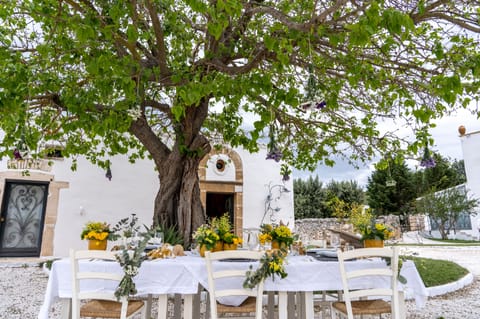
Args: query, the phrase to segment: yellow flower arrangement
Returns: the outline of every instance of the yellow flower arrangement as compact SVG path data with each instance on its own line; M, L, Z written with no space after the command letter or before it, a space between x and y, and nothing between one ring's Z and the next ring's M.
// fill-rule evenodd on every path
M290 228L285 225L281 224L279 225L275 225L265 224L261 225L261 233L259 236L259 240L263 245L267 241L276 241L280 243L284 243L287 247L291 245L294 241L294 237Z
M362 235L362 240L369 239L387 240L390 238L394 235L394 231L388 226L382 223L373 223L366 226L360 228L360 231Z
M108 240L112 239L113 233L110 229L110 225L105 222L88 222L85 226L83 230L82 229L81 238L83 240Z
M268 233L261 233L259 236L259 240L262 245L265 245L266 242L271 242L272 240L272 236Z
M204 245L205 245L208 250L211 250L220 239L220 237L217 233L211 226L207 225L201 225L193 234L193 238L199 246Z
M260 266L254 271L250 265L250 270L247 271L245 280L242 287L248 288L252 288L256 286L259 282L266 278L270 276L274 279L275 275L285 278L287 274L284 268L284 260L288 252L279 249L275 249L264 252L265 253L260 260Z
M242 243L242 239L240 238L236 235L232 233L226 233L226 235L225 233L222 240L225 242L223 243L238 245Z

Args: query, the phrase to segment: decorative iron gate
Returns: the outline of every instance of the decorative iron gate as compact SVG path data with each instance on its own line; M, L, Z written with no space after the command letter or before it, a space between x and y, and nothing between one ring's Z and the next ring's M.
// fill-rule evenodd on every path
M7 181L5 185L2 208L0 216L0 256L5 257L35 256L40 256L43 229L48 189L49 184L44 182L26 181Z

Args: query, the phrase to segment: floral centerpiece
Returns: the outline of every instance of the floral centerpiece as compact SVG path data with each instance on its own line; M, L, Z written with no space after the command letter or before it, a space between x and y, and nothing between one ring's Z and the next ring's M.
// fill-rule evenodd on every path
M260 226L261 232L259 236L259 240L263 245L265 242L272 241L272 248L278 248L282 247L287 248L291 246L295 239L293 234L289 227L281 223L278 225L264 224ZM278 247L275 246L278 244Z
M362 236L362 240L371 239L382 240L386 240L392 237L394 233L392 228L382 223L372 223L362 227L359 229L361 233Z
M223 241L226 235L231 233L232 227L229 217L228 213L225 213L225 214L219 217L214 217L211 221L211 226L214 230L219 236L220 240Z
M107 240L113 240L113 232L110 228L110 225L105 222L95 222L89 221L85 226L82 231L81 235L81 239L84 240L100 240L98 241Z
M253 288L257 285L263 280L270 276L274 278L276 275L282 277L280 278L285 278L287 275L284 268L285 258L287 254L286 250L275 249L266 251L260 260L260 265L254 272L252 265L246 273L246 277L242 287L247 288Z
M220 237L217 233L210 225L206 224L204 224L199 227L193 234L193 238L199 247L200 250L203 245L207 250L212 250L220 239Z
M205 250L218 251L223 250L226 243L230 250L231 249L243 241L233 233L229 215L230 214L226 213L219 217L214 217L209 224L205 224L199 227L193 234L193 238L199 247L201 256L203 256Z
M95 222L91 221L86 223L81 233L81 240L89 240L89 249L105 250L107 246L107 240L115 240L115 236L114 232L110 229L110 225L105 222Z
M242 239L240 238L236 235L230 232L225 234L224 235L222 239L224 243L224 250L227 250L236 249L239 244L242 244Z

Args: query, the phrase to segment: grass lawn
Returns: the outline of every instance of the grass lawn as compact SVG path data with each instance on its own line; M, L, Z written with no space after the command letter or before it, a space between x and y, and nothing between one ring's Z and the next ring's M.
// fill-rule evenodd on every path
M413 260L420 275L426 287L431 287L445 284L456 281L468 274L468 270L451 261L432 259L419 257L407 256L402 256L407 259Z

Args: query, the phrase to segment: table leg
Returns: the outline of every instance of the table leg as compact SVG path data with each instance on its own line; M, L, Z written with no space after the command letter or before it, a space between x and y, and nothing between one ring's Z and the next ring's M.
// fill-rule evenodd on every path
M314 308L313 295L313 291L307 291L309 292L305 292L301 293L304 294L304 308L305 318L308 319L314 318Z
M146 303L145 307L146 307L145 311L147 318L151 318L152 301L152 294L148 294L146 299Z
M180 294L175 294L174 297L174 318L176 319L180 319L182 318L181 313L182 315L182 295Z
M279 291L278 294L278 309L279 319L287 319L287 304L288 306L287 297L287 292L283 291Z
M274 319L275 311L275 292L273 292L269 291L268 293L267 291L267 318L270 319Z
M61 302L61 319L71 319L72 316L71 315L72 305L71 298L62 298L60 302Z
M287 295L287 305L286 303L287 309L287 314L288 318L298 318L296 315L296 310L298 310L296 306L296 299L295 301L296 293L294 292L288 292Z
M160 294L158 297L158 310L157 319L167 319L168 294Z
M192 319L193 317L193 295L189 294L185 295L184 296L184 311L183 318L186 319Z

